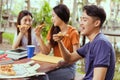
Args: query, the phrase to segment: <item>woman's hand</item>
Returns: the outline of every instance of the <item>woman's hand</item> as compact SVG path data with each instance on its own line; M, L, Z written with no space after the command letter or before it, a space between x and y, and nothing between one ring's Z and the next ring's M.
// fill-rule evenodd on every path
M53 40L58 42L62 40L63 38L63 36L59 36L56 34L53 35Z
M57 33L59 34L54 34L53 36L53 40L58 42L60 41L65 37L63 36L67 36L69 35L61 32Z
M35 28L35 32L36 36L40 36L42 29L43 28L45 24L41 24L43 25L40 25Z
M24 34L27 32L30 27L31 26L25 25L20 25L19 28L20 32Z

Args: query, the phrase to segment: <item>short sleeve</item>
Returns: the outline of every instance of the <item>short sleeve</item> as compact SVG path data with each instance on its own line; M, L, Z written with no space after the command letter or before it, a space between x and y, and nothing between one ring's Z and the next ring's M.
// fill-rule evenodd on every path
M85 45L77 50L77 53L84 58L86 56L88 48L88 44Z
M110 59L111 53L110 55L111 49L110 45L106 42L102 40L100 40L96 42L95 49L92 51L94 51L93 54L94 52L96 56L95 57L94 63L94 67L108 67L110 64Z

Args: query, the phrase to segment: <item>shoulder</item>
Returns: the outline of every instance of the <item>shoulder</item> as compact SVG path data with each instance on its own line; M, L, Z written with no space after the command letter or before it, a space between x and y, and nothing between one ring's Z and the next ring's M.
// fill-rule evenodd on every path
M92 43L93 43L93 46L106 48L112 48L112 44L110 42L106 37L104 34L99 34L94 40Z
M68 25L69 29L68 27L68 33L71 34L79 34L77 29L74 27L70 25Z
M100 33L99 36L98 34L94 40L95 43L103 43L110 44L110 42L106 36L104 34Z

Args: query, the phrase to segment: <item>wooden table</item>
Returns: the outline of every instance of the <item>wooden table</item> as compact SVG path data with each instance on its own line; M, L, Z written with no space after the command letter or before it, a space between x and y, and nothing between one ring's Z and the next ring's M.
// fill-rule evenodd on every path
M40 64L40 68L36 71L43 72L45 72L46 73L51 71L57 69L56 66L57 68L57 64L53 63L45 62L39 61L35 61L34 59L35 63L36 63ZM23 58L25 59L18 60L14 62L14 64L18 64L25 63L32 60L33 59ZM14 78L12 79L7 79L10 80L25 80L25 78ZM43 76L42 74L41 76ZM0 78L0 80L1 80L1 79Z
M35 63L36 63L40 64L40 68L37 70L41 72L45 72L45 73L53 70L56 69L57 65L58 64L46 62L39 61L35 61L34 59ZM27 58L19 60L18 60L14 62L16 64L25 63L31 60L32 59L28 59Z

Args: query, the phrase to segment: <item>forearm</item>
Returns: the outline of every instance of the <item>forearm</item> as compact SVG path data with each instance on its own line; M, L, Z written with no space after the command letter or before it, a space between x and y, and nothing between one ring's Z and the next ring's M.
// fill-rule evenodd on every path
M23 33L19 33L15 41L12 46L12 49L16 49L18 47L23 36Z
M58 44L60 51L61 54L65 61L66 62L70 62L71 54L70 53L63 44L62 41L59 41Z
M41 37L40 35L40 37L36 36L37 39L40 45L39 48L40 46L40 50L43 54L47 54L45 55L49 54L50 50L50 48L46 45Z

